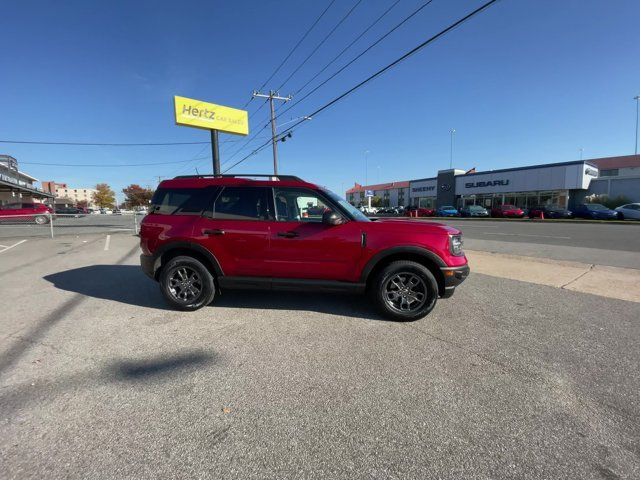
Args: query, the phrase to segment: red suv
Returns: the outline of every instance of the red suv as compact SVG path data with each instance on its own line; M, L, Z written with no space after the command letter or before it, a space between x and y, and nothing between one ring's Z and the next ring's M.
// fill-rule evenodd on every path
M492 217L517 218L524 218L525 214L524 210L516 206L512 205L501 205L493 208L492 207L491 214Z
M408 217L424 217L435 216L435 209L421 207L413 206L408 206L404 211L404 215Z
M141 225L141 266L146 274L159 282L162 293L171 305L181 310L195 310L209 304L221 290L234 288L362 292L367 292L384 315L399 320L415 320L428 314L434 307L438 298L450 297L456 288L470 273L462 247L461 232L454 228L434 223L416 223L408 220L384 219L371 220L343 199L323 188L292 176L240 175L179 177L161 182L152 199L152 205Z
M53 211L51 208L44 204L40 203L28 203L13 203L2 206L0 206L0 222L25 222L23 223L34 222L40 225L48 223L52 217Z

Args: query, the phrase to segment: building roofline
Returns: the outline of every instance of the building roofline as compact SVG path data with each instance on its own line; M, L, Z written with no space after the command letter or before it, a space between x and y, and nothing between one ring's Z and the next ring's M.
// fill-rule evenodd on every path
M466 176L483 175L495 173L500 173L514 171L518 171L535 169L556 167L583 164L588 165L594 168L598 169L597 165L591 163L587 160L579 160L577 161L561 162L557 163L533 165L529 166L517 167L484 171L470 173L466 173L461 175L457 175L456 178Z

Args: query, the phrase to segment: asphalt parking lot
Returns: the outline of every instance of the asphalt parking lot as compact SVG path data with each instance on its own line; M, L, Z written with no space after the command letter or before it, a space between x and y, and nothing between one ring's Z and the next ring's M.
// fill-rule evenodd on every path
M139 271L137 238L122 232L61 237L54 240L31 238L0 254L0 285L4 311L0 318L0 468L3 478L551 478L638 478L640 474L640 304L474 273L449 300L442 300L429 317L409 324L383 321L361 297L293 293L225 292L216 305L189 314L167 310L156 285Z

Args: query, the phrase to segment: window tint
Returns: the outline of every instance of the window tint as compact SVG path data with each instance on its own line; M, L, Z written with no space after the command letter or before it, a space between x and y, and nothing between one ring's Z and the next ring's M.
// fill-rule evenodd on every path
M157 214L174 215L199 215L209 206L216 188L191 188L159 189L155 192L151 202L152 204L151 213Z
M4 209L15 210L20 209L22 208L21 204L17 203L11 203L13 204L8 204L2 207Z
M332 209L321 196L312 190L291 188L275 188L275 200L277 219L279 221L293 221L317 223L321 223L325 212Z
M225 187L215 201L214 210L214 218L219 219L252 220L268 220L271 218L269 206L269 198L271 194L271 189L264 187Z

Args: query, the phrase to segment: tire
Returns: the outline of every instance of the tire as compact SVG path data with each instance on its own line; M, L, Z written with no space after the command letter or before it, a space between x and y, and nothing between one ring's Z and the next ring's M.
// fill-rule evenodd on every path
M36 224L41 225L48 223L48 218L45 216L41 215L37 215L34 220Z
M431 312L436 304L438 296L438 286L435 277L425 266L413 261L395 261L386 266L377 274L372 283L369 293L378 310L386 317L398 321L413 321L422 318ZM403 297L403 293L397 294L399 284L408 289L411 284L415 285L409 290L404 292L407 296ZM415 293L422 293L422 299ZM421 303L412 306L416 301Z
M197 310L211 303L215 297L216 289L213 274L198 260L189 256L177 256L169 261L162 269L159 276L160 289L167 302L173 307L179 310L188 311Z
M620 220L624 220L625 218L623 213L621 212L617 212L617 219Z

